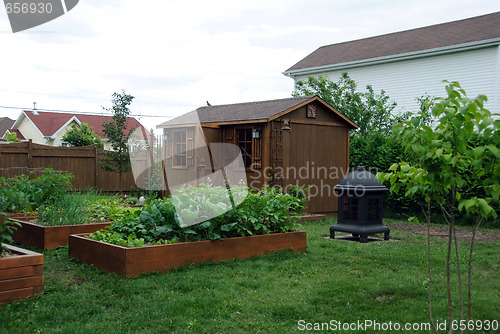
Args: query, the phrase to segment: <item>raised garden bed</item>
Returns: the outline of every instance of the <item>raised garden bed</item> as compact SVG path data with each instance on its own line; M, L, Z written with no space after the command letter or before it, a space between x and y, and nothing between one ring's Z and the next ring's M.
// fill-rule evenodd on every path
M92 233L110 225L110 222L75 225L53 226L45 226L39 225L33 222L37 217L31 216L12 215L8 218L12 221L18 222L22 225L12 235L13 240L17 243L28 246L35 247L42 250L49 249L55 249L59 246L62 246L68 244L68 239L70 234Z
M308 222L322 220L326 218L327 216L324 214L305 214L303 215L302 215L299 221L300 222Z
M69 256L78 259L81 263L91 264L106 272L113 272L126 277L135 277L143 273L155 271L161 272L188 264L207 262L214 262L222 260L239 259L244 259L284 249L290 249L296 252L306 252L306 231L290 232L231 238L220 240L190 242L153 246L127 248L89 239L84 235L69 235Z
M29 297L39 292L43 291L43 255L41 254L26 250L14 246L3 244L10 250L11 254L0 258L0 304Z

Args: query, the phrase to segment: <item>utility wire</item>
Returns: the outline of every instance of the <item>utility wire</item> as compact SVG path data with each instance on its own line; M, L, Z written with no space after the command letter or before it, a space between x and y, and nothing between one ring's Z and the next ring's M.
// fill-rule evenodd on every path
M35 110L40 111L56 112L65 113L69 113L87 115L112 115L111 113L107 113L87 112L78 111L62 110L38 108ZM167 116L154 115L132 114L130 114L130 116L139 117L154 117L169 118L173 118L177 116L175 116L165 115ZM7 109L13 109L27 111L31 111L35 109L31 108L24 108L18 107L4 106L0 106L0 108Z

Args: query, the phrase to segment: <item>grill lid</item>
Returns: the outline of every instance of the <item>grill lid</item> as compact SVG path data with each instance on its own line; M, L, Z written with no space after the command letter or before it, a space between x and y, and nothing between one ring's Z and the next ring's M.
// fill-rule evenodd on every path
M364 166L358 166L357 170L346 175L334 188L335 191L340 192L347 190L353 190L367 192L383 192L388 191L388 188L375 179L375 175L370 172L366 170Z

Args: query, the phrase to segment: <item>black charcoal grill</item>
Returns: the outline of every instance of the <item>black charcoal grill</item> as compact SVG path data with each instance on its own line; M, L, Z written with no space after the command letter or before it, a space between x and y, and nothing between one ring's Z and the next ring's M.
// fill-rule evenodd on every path
M338 196L338 215L337 224L330 227L330 238L335 239L335 231L350 233L355 237L359 237L361 243L367 243L369 235L380 233L384 233L384 240L389 240L390 229L383 225L383 203L384 195L389 189L376 180L374 174L367 172L363 166L359 166L357 170L346 175L334 189Z

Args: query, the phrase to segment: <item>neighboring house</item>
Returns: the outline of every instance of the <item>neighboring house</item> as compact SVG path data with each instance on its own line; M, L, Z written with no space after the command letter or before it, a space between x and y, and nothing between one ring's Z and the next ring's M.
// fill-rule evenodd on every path
M81 125L83 123L87 123L92 129L102 140L104 145L104 149L110 150L110 143L103 133L103 124L108 123L112 120L112 116L67 113L57 112L48 112L36 110L24 110L12 126L11 132L16 131L22 135L26 140L30 139L35 143L52 146L69 146L62 139L67 130L69 130L73 124ZM145 136L147 131L135 118L129 117L127 121L128 129L133 129L140 128Z
M291 184L311 187L310 192L311 197L307 207L308 212L320 213L337 211L337 201L333 188L347 172L349 152L349 130L357 128L354 123L316 96L308 96L265 101L203 107L156 126L163 129L163 134L166 141L164 145L164 158L165 166L172 178L167 182L180 184L199 179L223 166L213 166L214 150L215 143L230 143L240 148L244 166L239 166L246 171L249 187L256 189L268 184L286 187ZM208 144L212 157L202 157L199 148ZM225 165L235 159L231 156L218 157ZM197 131L199 123L202 131Z
M500 111L500 11L491 14L410 30L341 43L323 46L288 69L283 73L296 81L306 79L310 76L327 75L330 80L337 81L343 72L347 72L351 78L357 82L360 88L364 89L367 84L371 84L375 90L385 90L389 97L397 102L400 110L413 111L419 107L415 99L425 94L433 96L446 96L442 80L459 81L469 97L485 94L489 98L486 107L492 110Z
M15 122L15 120L13 120L7 117L0 117L0 139L4 137L5 133L10 129Z

